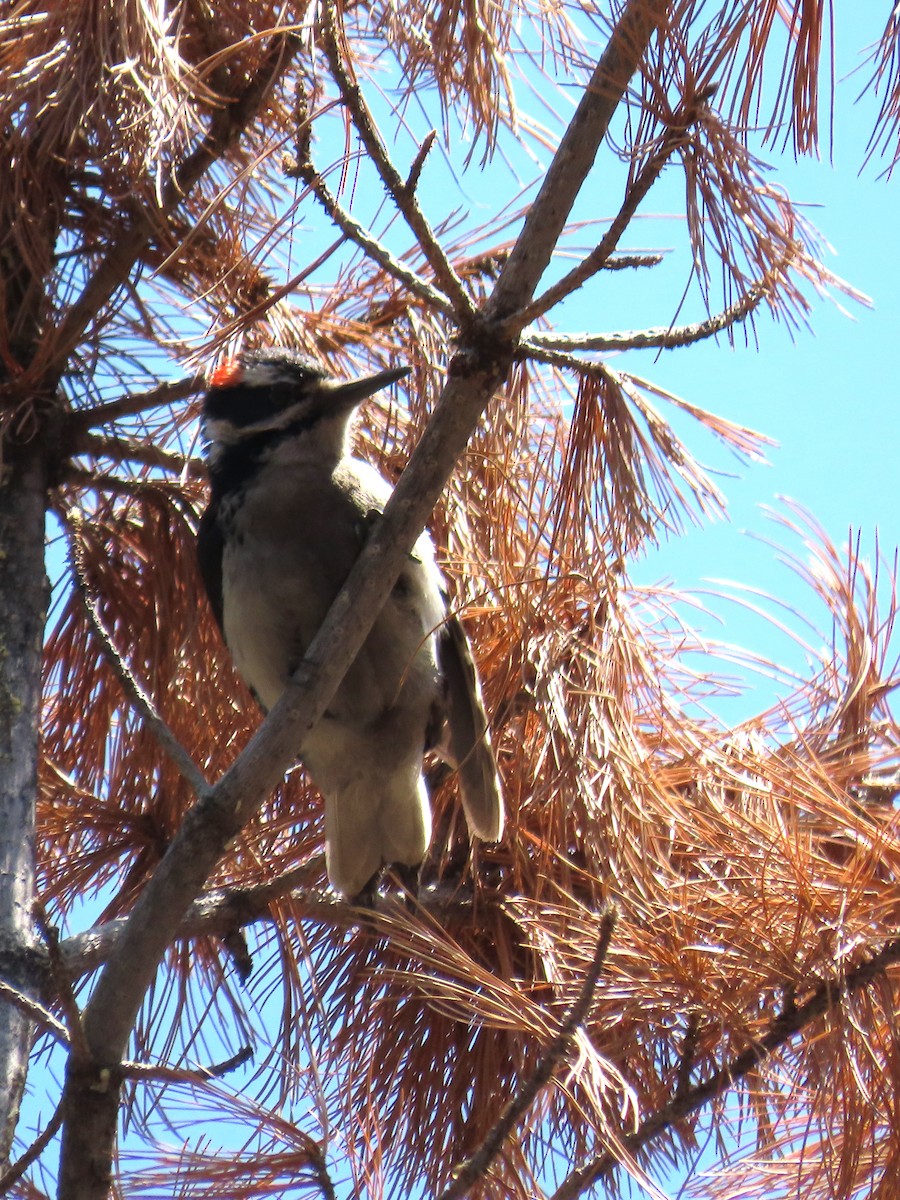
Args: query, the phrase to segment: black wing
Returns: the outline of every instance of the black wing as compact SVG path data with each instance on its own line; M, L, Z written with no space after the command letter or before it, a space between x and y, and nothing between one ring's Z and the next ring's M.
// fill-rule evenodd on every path
M224 540L218 517L218 505L211 503L203 514L199 524L197 536L197 555L200 571L211 606L219 627L223 630L223 594L222 567Z
M451 764L457 768L462 802L469 827L479 838L495 842L501 837L504 823L503 803L475 664L465 632L458 618L452 615L447 617L437 635L437 661L444 683L447 727L442 749Z

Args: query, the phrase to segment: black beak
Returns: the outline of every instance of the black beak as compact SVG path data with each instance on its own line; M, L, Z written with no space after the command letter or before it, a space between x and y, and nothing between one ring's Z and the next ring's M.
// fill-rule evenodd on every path
M388 369L361 379L327 386L327 392L330 399L342 407L350 408L355 407L369 396L410 374L412 368L406 367Z

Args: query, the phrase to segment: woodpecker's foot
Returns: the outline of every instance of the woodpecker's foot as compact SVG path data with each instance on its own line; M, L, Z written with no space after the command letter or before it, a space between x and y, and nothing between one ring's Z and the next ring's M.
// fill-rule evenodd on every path
M371 910L375 909L379 888L385 868L381 866L370 878L359 892L354 896L350 898L350 902L355 906Z
M246 984L253 970L253 961L244 932L240 927L225 932L220 939L229 956L241 982Z
M380 890L386 875L399 886L404 895L407 907L414 907L419 894L419 879L421 864L411 865L393 863L388 866L383 866L376 871L360 891L349 901L356 906L371 910L375 910Z
M374 528L380 521L383 515L379 509L369 509L355 524L357 537L361 546L365 543Z
M421 864L413 866L395 863L390 865L390 873L399 884L404 894L406 906L411 909L415 906L419 893L419 879Z

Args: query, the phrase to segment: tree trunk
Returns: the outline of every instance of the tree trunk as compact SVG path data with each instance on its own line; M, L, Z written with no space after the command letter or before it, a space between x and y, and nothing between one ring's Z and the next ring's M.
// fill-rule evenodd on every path
M49 594L44 565L44 527L47 483L44 458L37 441L23 447L6 444L0 480L0 978L24 995L37 1000L41 989L43 958L36 943L33 920L35 816L41 688L41 648ZM33 1023L21 1009L0 996L0 1165L9 1158L26 1076Z

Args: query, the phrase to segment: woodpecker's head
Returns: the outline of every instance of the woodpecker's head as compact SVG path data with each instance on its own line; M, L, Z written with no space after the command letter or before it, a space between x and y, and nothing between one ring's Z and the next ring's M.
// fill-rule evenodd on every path
M276 347L244 353L219 365L211 374L203 404L203 431L210 444L210 468L213 473L229 459L248 458L258 462L288 443L305 448L309 456L325 461L345 453L348 428L356 408L367 397L410 373L408 368L394 368L357 380L343 383L332 378L316 362L298 352Z

